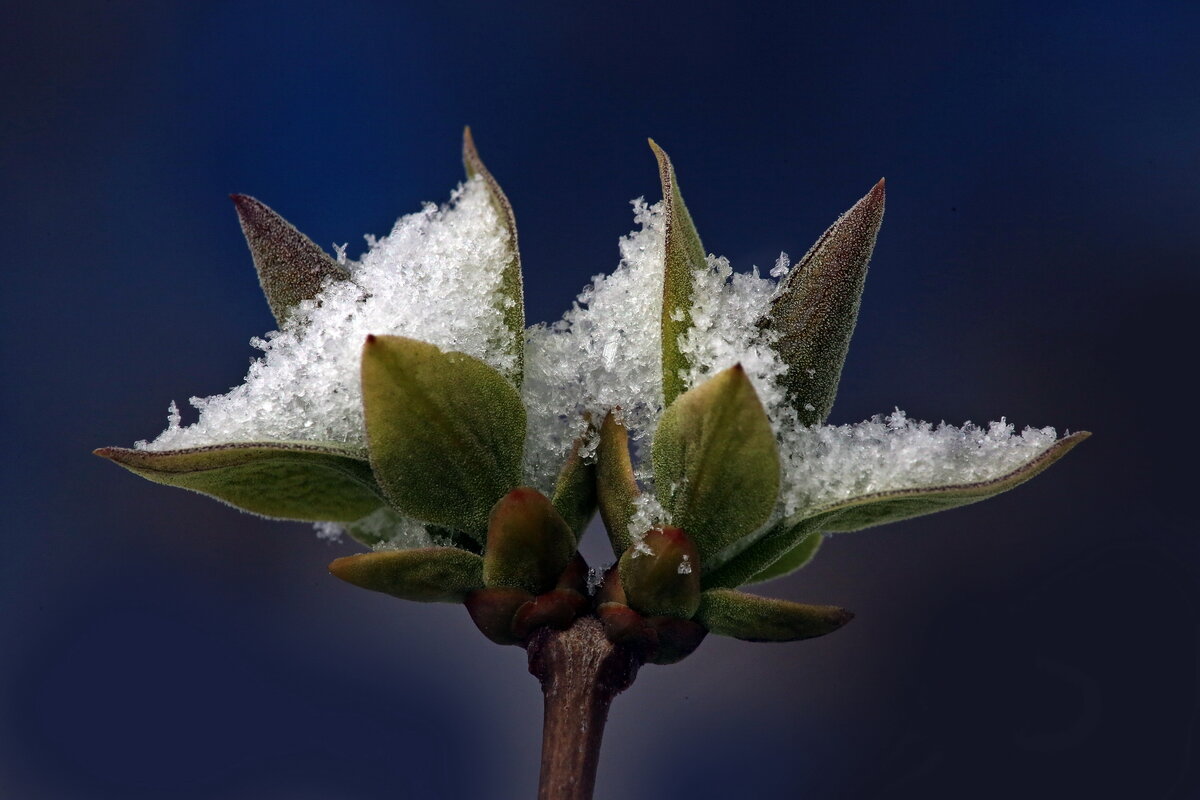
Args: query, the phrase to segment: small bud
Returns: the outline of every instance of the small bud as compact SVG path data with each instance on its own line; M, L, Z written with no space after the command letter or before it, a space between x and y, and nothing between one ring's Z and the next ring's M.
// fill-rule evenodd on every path
M577 551L572 557L567 566L560 575L555 588L574 591L586 599L589 593L587 584L589 571L588 563Z
M699 558L695 546L682 529L671 527L651 529L642 539L623 554L619 563L621 582L631 607L648 616L669 616L690 620L700 604L700 583Z
M521 589L509 588L485 588L468 593L464 603L477 628L491 641L503 645L516 645L521 643L522 639L513 633L513 623L519 609L534 599L533 595Z
M587 606L587 597L568 589L556 589L539 596L518 608L512 623L512 634L524 641L535 629L542 627L548 627L564 631Z
M607 603L617 603L623 605L628 605L627 598L621 583L619 564L613 564L604 572L601 583L597 588L594 601L597 606Z
M523 589L534 594L540 594L554 587L575 554L575 537L569 526L546 497L536 490L522 487L512 490L495 504L490 515L484 559L484 582L489 587L510 587Z
M618 603L609 602L598 605L597 614L605 629L606 637L615 644L622 645L643 653L651 652L658 646L657 633L646 622L645 618L629 607Z
M703 626L693 621L670 616L649 617L647 624L656 632L659 646L646 658L651 663L662 665L677 663L696 650L706 636L708 632Z

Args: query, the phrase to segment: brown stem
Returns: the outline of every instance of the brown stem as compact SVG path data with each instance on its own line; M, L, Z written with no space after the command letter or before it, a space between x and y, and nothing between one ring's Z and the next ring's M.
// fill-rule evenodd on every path
M641 661L631 650L608 642L600 622L595 616L584 616L563 632L544 627L533 634L527 646L530 672L541 680L544 696L544 725L539 800L591 800L604 727L612 698L633 683Z

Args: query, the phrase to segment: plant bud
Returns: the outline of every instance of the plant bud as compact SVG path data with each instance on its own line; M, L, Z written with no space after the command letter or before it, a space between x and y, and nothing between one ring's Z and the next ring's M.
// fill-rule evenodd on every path
M631 607L648 616L670 616L690 620L700 604L700 564L696 548L684 531L675 527L653 528L639 541L634 543L622 556L619 563L621 583Z
M540 594L554 587L575 554L575 537L569 526L546 497L534 489L522 487L511 491L495 504L490 515L484 559L483 577L486 586L519 588L534 594Z
M515 645L521 643L521 638L516 636L513 631L513 622L517 612L523 605L533 600L533 596L524 590L512 588L486 588L470 592L466 597L464 603L472 619L481 632L490 640L500 645Z

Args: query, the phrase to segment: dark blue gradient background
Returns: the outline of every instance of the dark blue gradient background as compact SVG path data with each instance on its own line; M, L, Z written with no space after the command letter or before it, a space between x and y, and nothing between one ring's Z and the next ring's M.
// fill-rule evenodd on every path
M767 587L776 596L846 605L859 613L851 627L821 641L768 647L714 638L679 667L649 667L612 709L598 798L1195 798L1200 789L1196 755L1200 579L1195 509L1195 364L1200 146L1200 16L1194 3L799 4L543 3L532 4L16 2L0 31L4 272L1 302L4 556L0 561L0 797L237 799L529 798L535 785L541 697L519 650L487 644L458 607L408 605L335 582L324 565L353 548L319 543L307 526L266 522L136 479L87 452L157 434L170 400L224 391L245 374L251 337L273 327L226 194L245 191L268 202L323 245L350 241L352 254L423 200L443 200L460 175L459 134L467 122L516 207L526 268L528 320L554 320L591 275L616 265L616 238L631 228L628 199L659 192L648 134L670 151L707 248L768 268L781 248L798 257L833 218L886 174L889 206L833 421L853 421L900 405L914 416L1093 429L1095 437L1037 481L985 504L831 541L811 568Z

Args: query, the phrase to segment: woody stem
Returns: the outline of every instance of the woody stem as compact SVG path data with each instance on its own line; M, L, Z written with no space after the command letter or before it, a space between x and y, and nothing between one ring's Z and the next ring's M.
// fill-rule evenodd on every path
M561 631L543 627L534 634L527 645L530 672L541 681L544 697L544 721L539 800L591 800L593 792L603 732L611 700L633 682L641 662L629 649L609 642L599 621L594 615L577 618L569 629Z

